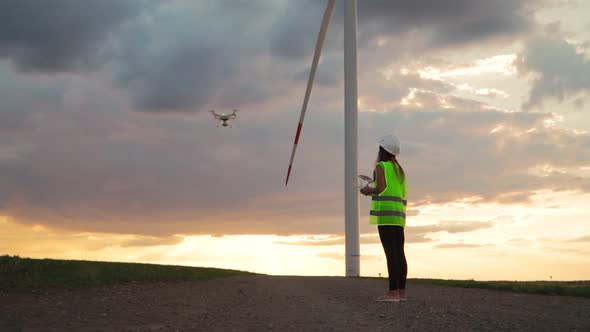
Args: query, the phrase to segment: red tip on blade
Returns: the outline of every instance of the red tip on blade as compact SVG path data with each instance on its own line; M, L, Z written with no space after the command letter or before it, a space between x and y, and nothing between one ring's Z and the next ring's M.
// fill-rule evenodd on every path
M289 179L289 178L291 171L292 165L289 165L288 172L286 179L285 186L287 186Z
M297 129L295 140L294 144L298 144L299 139L301 130L302 128L303 123L299 123Z

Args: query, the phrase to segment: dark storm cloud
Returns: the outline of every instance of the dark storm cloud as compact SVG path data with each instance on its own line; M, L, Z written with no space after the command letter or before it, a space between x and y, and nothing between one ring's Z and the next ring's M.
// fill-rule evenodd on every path
M261 1L235 6L225 2L191 2L176 1L155 11L148 19L137 19L122 31L120 41L121 56L116 65L118 85L128 90L138 109L152 112L201 111L220 106L224 107L239 108L246 104L255 103L277 94L272 92L282 76L293 75L294 69L288 67L276 68L271 58L267 57L267 38L275 4Z
M22 70L50 72L66 72L83 67L88 68L100 63L113 75L118 86L128 93L136 109L151 112L186 112L207 110L211 108L240 108L262 102L286 93L290 85L298 84L307 78L311 56L326 1L309 0L281 3L266 1L202 1L196 2L174 1L160 2L144 0L122 1L111 0L85 3L72 0L60 0L46 3L10 0L2 2L1 13L10 13L0 30L0 55L11 60ZM373 73L386 52L390 57L402 51L410 54L421 49L456 45L504 36L514 36L526 30L530 21L522 13L535 1L430 1L422 0L417 2L397 1L359 1L359 31L361 52L368 42L382 36L395 36L395 42L381 53L361 57L359 67L362 72ZM341 41L342 7L339 2L326 43L326 57L319 69L315 93L323 87L333 87L342 83ZM416 30L420 36L416 42Z
M20 77L11 71L4 68L0 67L0 131L7 129L15 129L20 127L25 119L32 113L36 111L51 112L60 108L62 102L64 90L63 83L58 80L49 80L41 78L28 78Z
M231 130L217 129L214 122L203 114L156 116L139 112L98 112L108 100L126 111L126 99L98 94L96 105L47 114L43 108L58 108L62 91L41 83L32 99L26 96L30 91L13 82L1 91L2 102L20 110L42 110L27 118L27 129L0 136L0 214L12 217L20 223L39 223L67 229L167 236L174 234L342 234L342 150L343 134L342 89L334 89L340 79L338 54L329 51L319 71L289 188L284 188L285 173L307 77L308 59L297 60L297 56L272 57L269 32L276 23L276 2L265 1L249 2L175 2L160 2L161 6L122 25L116 45L117 57L102 74L114 74L116 82L128 92L136 106L145 111L198 111L210 106L243 109ZM483 103L447 95L454 89L444 82L426 81L412 74L385 80L371 60L389 58L390 54L380 53L359 63L359 85L366 109L375 108L383 113L359 113L359 171L371 171L375 157L375 143L382 133L394 131L403 139L401 162L407 168L411 187L411 204L444 203L475 196L486 202L524 203L539 189L590 191L590 178L554 171L539 175L529 170L544 165L573 169L590 164L590 136L544 125L555 119L551 113L529 112L502 112ZM414 101L422 106L401 106L398 101L409 93L409 87L417 88ZM422 232L409 234L409 242L427 242L427 229L416 229ZM366 219L368 205L363 200L361 217ZM454 223L445 229L456 232L459 226ZM21 111L7 115L21 117ZM266 100L262 108L254 104ZM312 48L316 36L309 39ZM256 14L265 13L265 20Z
M368 21L367 25L372 27L374 33L386 34L400 32L405 33L415 29L422 29L432 34L428 41L432 46L443 47L451 46L498 37L511 37L526 31L531 27L531 19L528 15L529 6L537 1L521 0L516 1L506 0L482 1L460 0L447 0L443 1L431 0L405 1L398 0L394 1L359 1L359 22Z
M458 0L428 0L408 1L400 0L390 1L371 0L358 2L359 41L362 46L378 37L391 37L404 39L408 42L419 36L421 40L411 49L397 50L397 52L410 52L420 49L452 47L485 40L514 37L529 31L533 23L531 13L533 6L539 2L535 0L522 0L514 1L506 0L484 1ZM306 0L291 3L273 29L272 40L272 48L275 55L286 58L309 57L313 51L326 1ZM341 47L342 34L343 6L338 1L327 39L327 48ZM409 43L400 43L407 47Z
M0 4L0 57L9 58L21 71L57 72L96 65L99 60L101 46L103 42L122 22L138 13L148 2L139 0L111 0L89 1L67 0L37 1L33 0L2 0Z
M529 109L542 107L543 102L548 99L555 99L562 103L578 96L587 96L590 91L590 62L584 54L576 49L576 45L567 42L564 35L559 33L559 26L549 25L544 34L535 36L529 39L525 45L524 50L518 59L519 71L523 74L533 74L532 86L529 98L524 107ZM576 102L578 107L582 106L583 100L579 98Z
M194 46L175 50L174 56L157 59L149 58L149 63L139 64L130 58L126 67L134 72L121 77L120 83L128 88L139 109L150 111L163 111L186 110L193 106L197 108L205 105L210 101L222 83L223 78L232 74L230 68L234 66L233 62L223 60L223 55L217 55L215 50L202 45L198 47ZM140 55L137 59L141 59Z
M343 79L343 64L342 60L340 56L331 56L329 57L324 57L320 63L318 67L314 83L314 88L323 86L330 87L338 86ZM309 76L309 68L305 68L305 69L297 73L294 77L297 81L299 81L303 84L307 83Z
M312 53L315 47L315 43L320 27L325 8L325 2L321 2L310 0L304 0L302 1L289 1L278 17L274 21L271 31L271 47L274 54L287 59L304 57Z
M42 219L45 225L68 229L101 232L115 232L163 237L175 234L310 234L342 234L342 113L328 109L309 113L288 189L283 186L299 105L285 107L278 103L276 112L264 113L249 112L235 120L233 129L215 128L215 123L205 116L180 116L156 117L142 113L60 112L55 115L31 119L28 132L15 133L13 142L0 141L0 199L3 203L0 212L22 223L35 223ZM375 154L375 143L381 133L393 131L403 138L401 162L407 171L411 189L409 199L412 207L430 202L445 203L468 197L480 197L481 201L520 204L540 189L590 191L590 178L554 171L536 174L529 171L539 165L569 168L582 167L590 162L587 145L590 140L588 135L543 125L553 117L547 113L510 113L482 108L473 110L434 108L430 109L390 110L384 113L359 113L359 172L364 173L371 169ZM490 227L489 223L443 223L417 227L411 242L431 241L427 232L464 232ZM368 206L362 197L361 210L361 232L370 232L366 219ZM505 129L489 133L500 125Z
M193 111L209 106L229 107L258 102L276 94L276 84L259 87L261 83L293 76L298 69L284 67L273 69L272 59L267 57L269 29L277 4L269 1L200 1L196 2L136 0L122 1L115 0L95 1L59 0L48 2L7 0L0 3L0 58L8 59L22 72L67 73L82 69L106 69L115 79L118 86L127 90L136 108L145 111Z

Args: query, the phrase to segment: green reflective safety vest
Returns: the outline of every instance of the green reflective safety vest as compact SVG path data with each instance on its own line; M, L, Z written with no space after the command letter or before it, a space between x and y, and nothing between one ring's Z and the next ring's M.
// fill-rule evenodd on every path
M406 196L406 182L401 182L396 173L397 165L389 161L387 162L379 162L378 165L383 168L385 176L386 184L385 190L377 195L372 196L370 215L370 224L375 225L395 225L405 227L406 219L406 207L407 203Z

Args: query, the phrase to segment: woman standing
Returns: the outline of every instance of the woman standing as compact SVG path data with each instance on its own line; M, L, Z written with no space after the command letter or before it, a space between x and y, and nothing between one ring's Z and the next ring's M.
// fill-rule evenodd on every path
M405 288L407 276L407 263L404 250L404 229L406 222L406 181L404 171L396 158L400 151L400 142L394 135L387 135L379 141L379 150L374 173L374 177L376 184L373 188L368 185L359 191L365 195L372 195L370 218L370 224L377 225L380 238L386 256L389 279L389 292L379 298L378 301L389 301L398 302L407 300Z

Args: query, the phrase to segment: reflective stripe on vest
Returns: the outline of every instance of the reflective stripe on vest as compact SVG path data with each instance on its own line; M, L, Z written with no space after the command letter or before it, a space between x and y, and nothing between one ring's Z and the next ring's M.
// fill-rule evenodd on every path
M379 164L384 171L386 184L386 188L380 194L372 196L370 216L370 223L376 225L395 225L404 227L406 220L406 209L407 201L405 195L405 183L401 183L395 171L397 167L393 162L380 162Z
M394 196L373 196L372 199L374 201L387 201L400 202L404 204L405 205L407 205L407 200L400 198L402 197Z
M373 216L396 216L405 218L406 216L404 212L398 211L370 211L370 215Z

